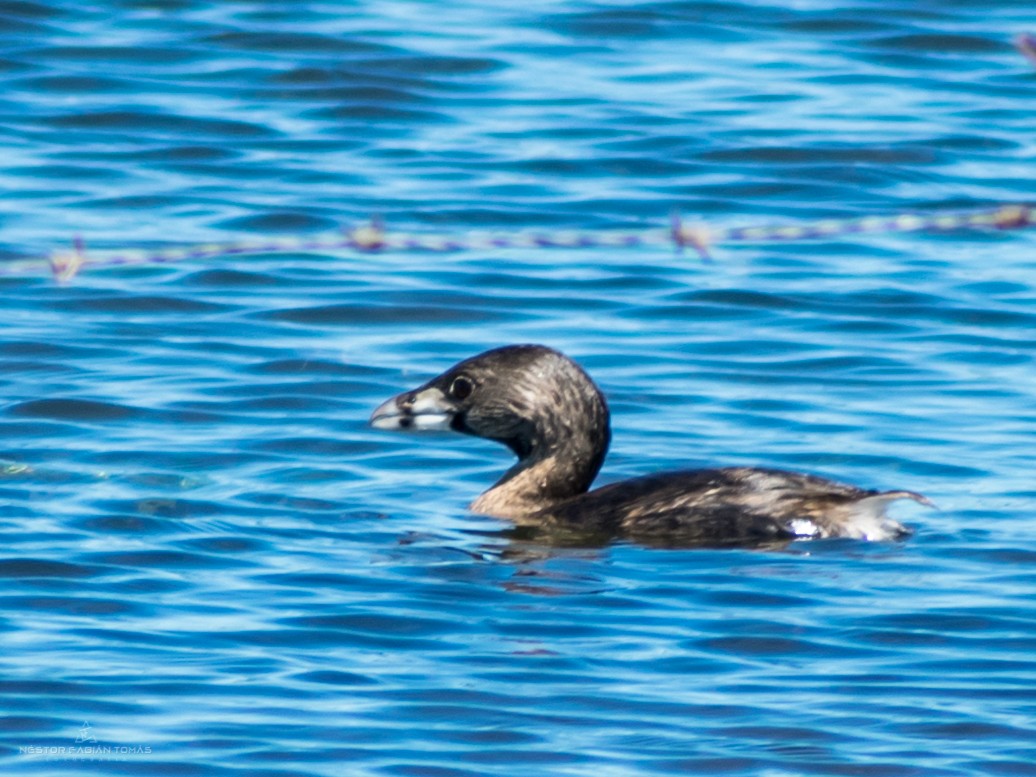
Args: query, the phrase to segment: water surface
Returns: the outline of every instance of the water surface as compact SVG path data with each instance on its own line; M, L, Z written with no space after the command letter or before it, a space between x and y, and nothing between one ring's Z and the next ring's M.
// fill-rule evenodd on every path
M1036 544L1032 442L1036 419L1036 237L1017 233L849 238L817 244L720 247L714 263L658 249L243 257L84 273L65 285L42 275L0 279L5 311L0 329L0 579L0 762L9 774L334 775L691 774L1036 775ZM770 2L289 3L124 2L101 4L0 2L0 142L3 148L0 251L9 258L49 251L81 234L93 248L140 246L331 229L379 215L392 227L442 233L477 228L618 228L664 224L671 210L728 225L1032 200L1035 70L1010 47L1011 36L1036 27L1030 3ZM544 342L579 359L612 402L615 440L601 482L677 466L759 464L800 469L875 487L924 491L940 509L898 508L917 534L903 544L799 543L784 552L549 547L511 537L497 521L467 514L464 506L510 463L507 451L471 438L394 436L365 427L375 405L476 352L510 342Z

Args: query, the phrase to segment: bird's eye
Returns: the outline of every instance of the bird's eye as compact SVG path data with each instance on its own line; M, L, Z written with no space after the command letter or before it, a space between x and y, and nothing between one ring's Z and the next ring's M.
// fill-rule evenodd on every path
M455 399L460 400L465 400L470 396L473 390L474 386L471 380L465 377L461 376L455 379L451 385L449 391L450 395Z

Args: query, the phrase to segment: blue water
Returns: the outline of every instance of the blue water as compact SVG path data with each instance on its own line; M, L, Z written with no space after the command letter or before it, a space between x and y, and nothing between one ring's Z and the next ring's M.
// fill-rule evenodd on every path
M85 273L63 286L42 274L3 278L0 334L0 773L21 774L474 776L479 775L1036 775L1036 234L848 237L823 243L718 247L715 263L656 249L241 257ZM97 249L332 229L380 214L391 227L448 234L474 228L626 228L665 224L671 209L722 225L953 208L1034 198L1036 70L1011 48L1011 36L1036 29L1036 10L1025 2L654 2L301 3L132 0L102 4L0 2L0 259L53 250L79 235ZM382 434L365 426L374 405L482 349L523 341L543 342L573 355L597 378L613 405L614 443L601 482L677 466L763 464L819 473L871 487L918 489L939 506L896 509L917 534L902 544L798 543L783 552L550 547L512 538L499 521L467 514L464 506L510 463L507 451L476 439Z

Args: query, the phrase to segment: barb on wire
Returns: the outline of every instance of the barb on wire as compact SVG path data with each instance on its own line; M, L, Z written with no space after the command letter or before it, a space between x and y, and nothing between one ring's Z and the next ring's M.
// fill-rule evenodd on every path
M678 248L689 246L693 247L704 261L711 261L711 256L709 252L709 248L711 241L711 236L707 227L703 224L697 224L691 225L683 223L678 212L674 212L672 218L672 227L671 231L672 239Z
M58 282L68 282L84 269L273 253L302 253L350 251L363 253L488 251L501 249L618 248L673 246L679 249L690 246L706 261L713 245L741 242L755 243L824 240L839 236L927 231L942 232L970 229L1017 229L1036 225L1036 207L1028 204L1006 204L979 210L822 220L790 225L769 225L741 227L709 227L701 223L687 223L674 213L669 229L557 231L465 232L451 237L387 231L379 219L353 229L309 236L290 236L251 242L203 244L153 249L87 251L83 239L76 236L71 250L57 251L47 256L0 263L0 276L22 275L49 269Z
M1020 53L1028 59L1031 64L1036 65L1036 35L1023 33L1016 36L1015 40L1015 44Z

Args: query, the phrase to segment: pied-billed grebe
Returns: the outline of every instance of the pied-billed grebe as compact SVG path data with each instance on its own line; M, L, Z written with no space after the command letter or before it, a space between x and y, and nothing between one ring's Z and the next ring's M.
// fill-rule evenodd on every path
M658 542L693 545L756 544L802 538L846 537L879 540L901 537L909 531L884 513L888 503L903 497L930 504L917 492L866 490L815 476L773 469L738 467L668 472L619 482L588 491L606 455L610 438L609 413L605 398L587 374L573 360L554 350L540 345L514 345L488 351L459 363L418 388L390 399L375 410L369 422L376 428L399 430L452 430L501 442L517 454L519 461L469 506L473 512L509 519L519 524Z

